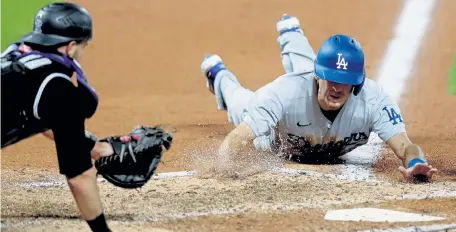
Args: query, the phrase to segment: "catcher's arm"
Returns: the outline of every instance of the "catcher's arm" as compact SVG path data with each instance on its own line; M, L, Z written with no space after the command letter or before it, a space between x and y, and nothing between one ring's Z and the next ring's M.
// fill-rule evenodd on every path
M102 157L113 155L114 151L110 143L104 142L99 142L96 137L86 130L85 133L87 140L87 141L89 148L94 147L90 150L92 159L97 160ZM48 130L42 133L45 137L46 137L51 140L54 140L54 135L52 131L53 130ZM91 145L94 144L93 146Z
M96 170L92 163L90 151L96 143L88 141L85 135L85 118L79 113L79 99L78 94L71 82L61 78L53 78L46 86L40 99L38 112L41 117L49 122L56 149L60 173L66 176L68 185L73 195L80 212L82 218L86 220L91 228L100 231L110 231L104 218L102 205L98 190L96 179Z
M95 161L95 166L99 174L106 178L107 181L119 187L128 188L135 188L143 186L150 178L154 173L161 159L162 153L164 149L168 150L171 146L172 142L172 135L164 130L160 127L136 126L130 134L122 136L112 136L101 139L100 140L85 129L85 144L89 144L88 147L93 147L91 151L91 156ZM54 139L53 131L47 131L42 133L50 139Z

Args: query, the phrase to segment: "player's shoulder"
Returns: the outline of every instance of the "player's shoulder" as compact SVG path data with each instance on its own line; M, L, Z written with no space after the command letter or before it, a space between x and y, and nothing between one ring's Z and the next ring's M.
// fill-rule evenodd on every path
M2 80L9 84L14 85L31 86L29 87L39 86L43 89L48 86L55 85L65 89L68 85L68 83L72 84L71 79L73 72L71 68L59 63L39 54L30 53L32 54L22 53L27 51L20 51L17 44L11 44L2 55Z
M76 89L76 87L73 83L71 77L64 73L56 72L52 72L54 73L49 73L43 81L42 85L46 85L46 87L51 86L54 88L59 89L59 92L65 92L65 90L74 89Z
M74 94L76 87L73 82L72 77L72 72L68 70L64 67L60 67L60 64L56 64L57 67L42 67L38 69L34 70L30 70L26 75L28 75L23 79L31 84L35 83L39 85L39 91L53 92L54 95L63 95ZM37 80L32 80L35 78Z
M290 100L299 98L308 97L312 95L312 91L314 87L315 81L313 76L313 72L303 71L305 72L296 72L288 73L278 77L273 81L267 85L267 88L282 98Z
M40 83L39 82L39 87L36 93L35 100L37 106L36 110L34 107L34 113L37 118L39 114L39 117L48 117L52 114L72 114L76 112L81 107L76 107L79 104L78 91L77 87L74 85L70 77L63 73L54 72L47 75L45 79ZM69 105L76 106L73 108L67 107ZM58 112L62 109L68 112Z
M45 55L39 52L32 49L26 45L19 43L13 43L1 54L2 62L2 69L8 67L8 65L13 63L20 64L27 72L32 73L36 75L41 74L45 75L46 73L55 72L68 72L71 68L60 62L50 59L51 56L60 57L60 54L51 54Z

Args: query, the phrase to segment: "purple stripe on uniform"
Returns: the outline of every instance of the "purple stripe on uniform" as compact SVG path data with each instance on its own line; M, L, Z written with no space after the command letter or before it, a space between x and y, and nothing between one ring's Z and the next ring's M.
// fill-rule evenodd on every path
M77 79L79 83L80 83L85 87L87 88L94 98L97 103L99 102L98 96L94 88L88 84L87 80L83 72L79 66L75 64L75 62L66 56L64 54L61 58L55 55L47 53L43 53L35 51L29 51L31 52L24 53L17 59L19 59L33 54L43 56L49 59L62 64L69 68L72 67L75 71L77 75Z

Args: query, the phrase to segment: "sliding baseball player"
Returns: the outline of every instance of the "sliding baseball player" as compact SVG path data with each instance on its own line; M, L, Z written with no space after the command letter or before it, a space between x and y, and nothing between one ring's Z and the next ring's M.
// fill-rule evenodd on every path
M229 120L237 127L227 135L222 143L217 154L222 162L238 162L249 153L245 151L248 144L253 144L256 149L275 152L292 161L303 163L344 163L339 157L367 143L371 132L376 133L394 152L404 165L398 169L407 180L428 181L437 170L427 163L425 156L419 146L410 141L406 133L405 124L398 106L376 82L366 78L364 62L364 54L360 43L353 37L341 34L330 36L320 47L317 54L315 54L296 17L285 15L277 22L278 41L281 51L282 61L286 74L278 78L254 92L243 87L232 72L228 70L218 55L206 56L200 67L207 79L207 87L215 96L219 110L227 110Z

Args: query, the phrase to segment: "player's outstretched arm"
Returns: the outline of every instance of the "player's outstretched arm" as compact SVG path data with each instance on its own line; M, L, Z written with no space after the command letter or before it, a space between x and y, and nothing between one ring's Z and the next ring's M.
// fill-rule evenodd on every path
M280 96L287 98L287 94L284 90L291 90L288 86L294 84L289 81L282 79L276 79L276 80L261 88L256 91L254 96L250 99L249 104L244 113L243 121L233 130L226 137L219 148L218 155L219 160L228 164L232 164L236 165L237 162L243 162L246 158L250 158L253 154L264 153L255 148L253 141L255 138L264 136L273 137L273 132L283 115L283 109L284 107Z
M400 107L387 95L384 95L378 103L374 114L373 131L378 134L381 139L388 144L391 149L393 150L397 157L401 159L403 166L400 167L399 170L407 180L412 181L425 182L430 180L432 176L437 170L428 164L420 147L412 142L407 135L404 121L401 115Z
M406 133L402 132L393 136L386 142L394 152L403 162L403 166L399 166L399 170L404 176L404 178L410 181L414 181L425 182L431 180L433 174L437 172L437 169L428 164L424 154L419 146L411 142Z
M252 145L254 140L256 136L249 126L244 122L242 122L226 136L224 140L220 146L217 154L220 162L229 163L233 163L242 162L244 157L248 155L253 148Z

